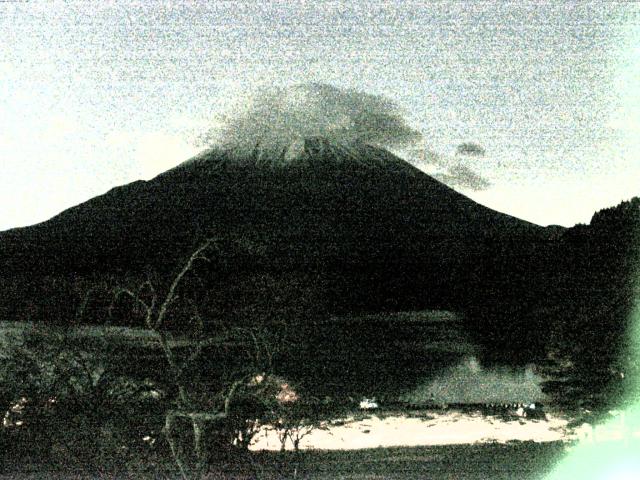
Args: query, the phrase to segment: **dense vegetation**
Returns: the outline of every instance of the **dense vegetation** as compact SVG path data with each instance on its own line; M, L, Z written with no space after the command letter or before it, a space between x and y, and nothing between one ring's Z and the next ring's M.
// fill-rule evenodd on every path
M540 309L547 316L549 325L545 369L551 378L547 384L547 390L559 404L600 409L620 402L638 382L640 370L640 359L632 357L633 342L637 342L632 333L634 317L633 312L640 297L639 287L640 261L640 197L614 207L597 212L588 226L579 225L567 231L557 257L557 276L549 291L549 298Z

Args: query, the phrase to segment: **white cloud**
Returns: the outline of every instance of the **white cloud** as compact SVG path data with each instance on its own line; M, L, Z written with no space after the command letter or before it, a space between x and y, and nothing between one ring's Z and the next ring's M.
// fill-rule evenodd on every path
M320 136L346 143L359 141L386 147L402 147L411 145L420 140L423 135L408 124L399 109L392 101L380 96L318 83L307 83L284 88L276 87L265 88L250 95L241 96L234 105L215 119L216 123L207 134L211 143L242 153L252 151L257 145L261 150L277 153L301 138Z

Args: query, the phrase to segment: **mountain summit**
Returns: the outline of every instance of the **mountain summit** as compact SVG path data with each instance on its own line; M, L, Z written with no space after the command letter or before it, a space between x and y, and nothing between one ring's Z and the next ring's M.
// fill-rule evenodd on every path
M382 148L376 147L362 141L332 139L321 136L304 137L297 138L285 145L263 145L258 142L250 149L240 147L223 149L219 148L213 148L205 151L184 163L177 168L188 168L194 164L204 164L213 167L222 162L228 165L252 165L256 167L267 167L285 169L297 169L304 168L311 169L349 167L374 168L418 173L419 171L408 163Z

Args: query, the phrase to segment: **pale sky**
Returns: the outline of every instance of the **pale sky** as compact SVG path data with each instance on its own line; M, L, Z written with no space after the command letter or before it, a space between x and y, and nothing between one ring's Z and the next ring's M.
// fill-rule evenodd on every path
M384 96L399 104L411 126L424 134L427 149L451 157L462 142L481 144L487 154L472 158L473 168L492 184L483 191L459 190L489 207L544 225L588 222L594 211L640 194L640 5L634 2L405 2L212 2L197 4L164 2L0 3L0 230L36 223L115 186L158 174L199 152L194 142L231 98L260 86L318 82Z

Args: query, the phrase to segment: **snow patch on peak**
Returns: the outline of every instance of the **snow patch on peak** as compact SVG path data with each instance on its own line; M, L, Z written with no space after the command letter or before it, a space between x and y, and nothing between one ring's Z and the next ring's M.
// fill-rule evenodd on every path
M181 170L196 165L209 171L215 171L235 166L245 166L273 170L313 169L339 168L393 171L413 175L423 175L420 171L407 162L380 146L358 141L344 141L318 136L298 137L286 145L281 145L276 149L272 145L262 146L259 142L251 149L237 147L233 148L214 147L207 149L176 168Z
M394 165L404 164L411 169L410 165L398 158L383 148L357 141L343 141L319 136L305 137L298 137L288 144L275 149L271 148L261 148L259 144L250 152L236 149L227 151L234 161L243 164L252 163L257 165L287 168L337 165L357 165L363 167L385 168Z

